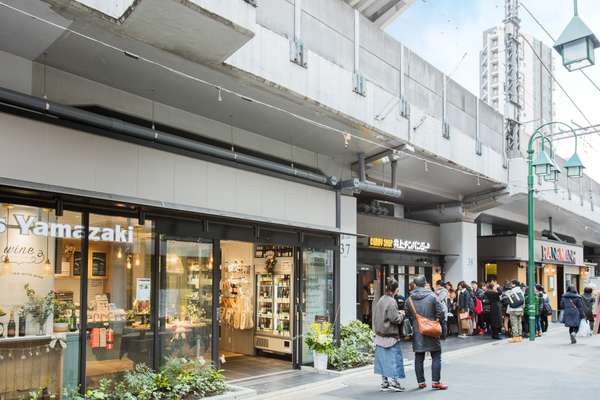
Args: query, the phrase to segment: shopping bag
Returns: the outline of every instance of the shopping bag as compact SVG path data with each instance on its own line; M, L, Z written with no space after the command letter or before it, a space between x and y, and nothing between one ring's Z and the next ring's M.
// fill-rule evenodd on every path
M586 337L591 336L592 332L588 322L587 319L581 319L577 336L582 337Z

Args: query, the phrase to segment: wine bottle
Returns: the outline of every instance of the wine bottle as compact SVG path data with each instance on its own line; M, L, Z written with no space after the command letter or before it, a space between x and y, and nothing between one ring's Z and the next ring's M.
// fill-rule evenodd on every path
M7 337L15 337L16 335L16 324L14 318L14 312L11 311L8 325L7 332Z
M18 334L20 337L26 336L26 316L24 315L19 315Z

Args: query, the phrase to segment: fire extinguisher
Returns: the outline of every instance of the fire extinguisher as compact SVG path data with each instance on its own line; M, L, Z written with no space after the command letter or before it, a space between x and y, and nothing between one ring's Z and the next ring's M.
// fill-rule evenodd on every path
M114 330L110 327L109 327L106 332L106 348L107 350L111 350L113 348L114 338Z

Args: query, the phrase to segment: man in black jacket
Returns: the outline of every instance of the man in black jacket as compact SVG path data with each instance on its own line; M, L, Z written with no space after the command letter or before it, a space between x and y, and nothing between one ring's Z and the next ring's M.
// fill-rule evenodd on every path
M414 328L413 339L413 350L415 353L415 370L419 389L423 389L427 387L425 378L423 365L426 353L429 352L432 358L432 389L445 390L449 387L445 384L441 383L441 346L440 339L435 337L421 335L419 331L415 316L415 313L430 320L436 320L442 323L444 319L444 312L442 306L437 298L431 290L425 287L427 283L425 277L421 276L414 279L415 288L406 302L405 308L407 314L410 318Z

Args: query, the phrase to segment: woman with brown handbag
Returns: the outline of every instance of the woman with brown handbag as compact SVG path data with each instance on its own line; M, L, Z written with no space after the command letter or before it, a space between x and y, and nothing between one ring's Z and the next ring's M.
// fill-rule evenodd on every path
M441 344L440 340L441 332L441 323L444 318L444 312L442 306L437 298L431 290L425 287L427 283L425 277L420 276L414 279L416 287L411 293L406 303L405 307L407 315L411 320L413 327L413 350L415 354L415 370L419 389L423 389L427 387L424 372L424 366L425 354L429 352L432 359L432 388L438 390L445 390L449 387L441 382Z

